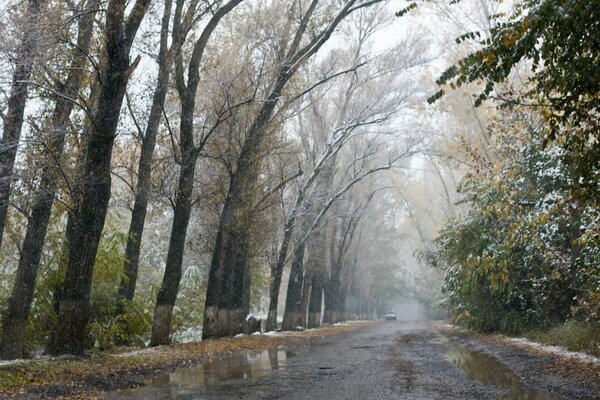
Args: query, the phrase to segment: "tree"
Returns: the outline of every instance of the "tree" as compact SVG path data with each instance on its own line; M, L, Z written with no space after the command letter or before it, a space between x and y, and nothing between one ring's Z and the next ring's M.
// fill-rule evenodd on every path
M84 168L77 194L77 202L73 211L73 229L69 241L70 251L59 309L59 322L49 348L52 353L82 353L86 347L86 331L90 307L89 300L94 263L105 220L111 193L111 157L122 104L127 83L140 61L139 55L130 65L129 54L136 34L150 4L150 0L137 0L129 14L125 16L126 0L110 0L107 6L104 43L105 59L99 72L101 84L91 128L86 143Z
M38 45L40 44L41 29L43 25L40 21L41 12L44 0L28 0L22 30L22 35L15 59L14 70L6 115L2 115L4 125L2 137L0 141L0 246L2 241L8 213L11 188L11 184L13 180L13 169L21 135L24 120L24 114L28 95L29 81L34 65Z
M89 0L79 6L75 12L83 17L79 17L77 42L72 51L71 62L65 82L60 85L61 91L56 93L54 108L48 129L51 133L49 141L44 148L45 169L42 173L38 190L34 197L31 212L28 218L28 223L11 296L3 319L1 345L2 358L18 358L25 354L25 336L29 314L33 297L36 278L53 204L57 191L61 165L57 165L60 160L65 144L70 115L75 105L73 99L78 98L92 37L94 11L99 3L97 0Z

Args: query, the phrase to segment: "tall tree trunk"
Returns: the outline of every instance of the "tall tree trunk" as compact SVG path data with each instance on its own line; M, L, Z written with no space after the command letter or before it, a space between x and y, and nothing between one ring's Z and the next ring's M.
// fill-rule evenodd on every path
M87 114L80 132L78 138L80 142L78 145L80 150L75 153L74 167L74 173L71 179L72 185L68 193L72 207L67 212L67 217L65 229L64 240L61 247L61 265L57 266L65 271L67 267L69 254L74 235L74 228L76 219L75 214L76 207L80 202L81 191L79 189L79 184L83 181L82 177L84 173L85 159L85 149L87 145L88 134L85 133L91 131L93 126L93 115ZM85 103L88 110L94 110L97 108L98 94L101 88L101 81L97 79L90 83L89 88ZM60 281L55 282L53 289L53 295L52 304L55 314L58 315L59 313L64 283L64 276Z
M331 226L330 239L330 249L329 253L330 259L330 269L329 278L324 287L324 308L323 323L328 324L332 324L334 319L334 311L336 307L336 300L335 296L337 292L337 289L335 285L336 281L335 272L336 272L337 248L338 233L339 223L334 221Z
M4 128L0 145L0 245L1 247L8 213L14 164L19 144L24 118L24 114L28 93L28 83L33 68L36 49L39 44L40 37L40 25L37 20L40 14L40 10L43 0L28 0L24 27L15 62L15 70L13 74L7 113L4 119Z
M282 330L295 330L297 326L303 326L304 314L302 311L302 294L304 279L304 256L306 244L303 241L296 244L293 252L290 276L287 290L287 294L284 315L282 325Z
M331 324L339 322L342 317L342 283L343 257L345 246L347 242L346 240L348 233L348 224L342 227L342 236L339 241L335 240L335 235L331 248L332 253L331 260L331 272L325 296L325 301L324 322Z
M163 109L168 88L170 71L173 59L173 50L169 51L168 43L172 4L172 0L166 0L162 21L160 46L158 58L158 74L157 81L153 96L149 117L142 141L138 170L134 204L126 243L124 267L124 276L120 282L117 301L117 314L123 313L126 302L131 302L134 297L138 273L140 251L148 203L148 199L151 189L151 182L152 160Z
M307 323L307 328L314 328L320 326L321 319L322 297L324 278L326 276L328 267L326 249L325 245L327 241L326 229L322 228L313 233L311 238L308 244L307 267L309 277L308 283L310 283L310 293L305 301L308 312ZM327 170L324 177L327 183L331 182L331 172Z
M321 313L323 297L323 285L322 274L317 272L312 275L310 295L309 298L308 311L307 328L316 328L320 326L321 320Z
M343 320L350 320L353 313L355 313L357 302L355 284L354 282L350 282L350 279L347 279L345 283L342 287L342 301L343 299L342 308L342 316Z
M192 205L193 182L195 173L195 155L190 154L182 165L180 173L175 207L165 271L160 289L157 297L152 328L150 347L169 343L172 314L177 295L182 274L182 267L186 236Z
M53 162L59 162L64 149L65 139L70 116L74 105L68 98L77 98L81 84L84 68L93 30L93 21L94 13L88 12L81 19L78 25L77 45L73 52L73 56L66 81L61 89L62 95L57 96L49 128L49 140L44 157L49 162L42 172L40 187L34 198L31 213L28 219L28 223L13 287L6 311L3 317L2 332L0 343L0 353L3 359L11 359L25 356L25 335L34 292L36 278L45 238L58 185L58 170L61 165L52 165ZM92 11L97 7L99 0L91 0L87 8Z
M155 346L168 343L170 334L172 312L177 295L182 274L183 258L185 247L185 242L192 204L192 198L196 161L208 138L204 137L198 148L194 144L194 124L195 100L200 79L199 67L205 50L211 36L223 17L236 7L243 0L231 0L216 11L208 22L194 46L188 69L188 82L186 87L183 76L183 67L180 63L176 71L176 81L181 104L180 134L181 166L174 213L174 217L165 270L161 287L159 291L155 308L150 346ZM240 294L243 286L244 275L241 280Z
M302 291L301 312L301 322L297 325L306 328L307 326L307 322L308 308L311 291L312 286L311 286L313 278L314 272L311 270L306 270L304 275Z
M129 54L133 39L148 8L150 0L137 0L129 17L125 17L126 0L112 0L108 4L106 22L106 63L102 72L102 85L93 122L94 125L88 139L80 201L74 212L73 235L59 310L59 322L49 347L50 352L55 354L68 353L81 354L88 345L86 338L90 307L89 301L95 260L111 195L111 160L114 141L127 81L140 60L138 57L133 65L129 65Z
M332 271L325 295L325 310L323 319L325 323L332 324L339 321L339 315L341 307L341 265L336 265L332 267Z
M343 284L340 291L340 308L337 322L348 320L348 308L349 310L348 303L349 303L348 298L348 286Z
M295 217L291 216L285 226L284 235L276 264L271 267L270 298L268 314L265 327L265 331L271 331L277 329L277 312L279 295L284 267L288 252L290 242L293 231L293 226L295 222Z

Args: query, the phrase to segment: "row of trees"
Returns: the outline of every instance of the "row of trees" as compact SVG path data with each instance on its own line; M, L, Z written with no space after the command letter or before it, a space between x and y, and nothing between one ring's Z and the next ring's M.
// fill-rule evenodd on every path
M385 185L383 178L419 150L419 137L399 134L392 122L407 106L416 89L403 75L422 62L422 54L412 38L380 54L369 49L375 35L391 18L381 0L282 2L167 0L162 1L82 0L77 3L55 0L32 0L10 4L2 22L2 47L12 74L2 117L0 238L2 242L4 285L10 292L3 315L0 348L3 359L27 355L27 344L45 342L51 354L80 353L94 343L130 343L133 338L145 338L151 323L150 345L168 344L175 317L203 320L203 339L242 333L260 274L268 267L269 299L267 329L276 329L281 287L286 288L283 329L319 325L322 302L326 305L324 320L331 323L384 310L392 294L372 289L384 276L365 280L356 247L370 206ZM141 274L143 263L156 267ZM287 286L285 266L292 265ZM192 259L210 268L194 267Z

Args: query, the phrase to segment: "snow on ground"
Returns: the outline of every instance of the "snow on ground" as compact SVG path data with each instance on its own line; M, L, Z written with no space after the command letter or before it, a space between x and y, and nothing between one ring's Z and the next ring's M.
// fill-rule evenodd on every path
M25 363L31 360L18 359L14 359L16 360L1 360L0 363L0 368L8 367L17 365Z
M282 332L276 331L270 331L262 333L264 334L262 335L266 336L282 336L283 334Z
M350 321L339 322L332 325L335 326L349 326L353 324L360 324L370 322L372 321L362 320L348 320Z
M0 360L0 369L19 365L23 364L27 364L32 362L43 361L64 361L75 360L80 358L79 356L70 354L66 354L58 356L52 356L45 354L41 350L33 352L32 358L24 359L4 360Z
M509 341L516 344L527 347L542 351L548 353L557 355L561 357L576 359L600 365L600 358L584 353L570 351L562 347L556 346L546 345L531 341L527 339L523 338L505 338Z
M542 344L525 338L519 338L509 337L502 335L495 335L501 338L508 342L524 347L537 350L562 357L566 358L575 359L587 362L591 362L597 365L600 365L600 358L584 353L570 351L563 347ZM438 326L448 329L461 329L460 327L444 322L438 322Z

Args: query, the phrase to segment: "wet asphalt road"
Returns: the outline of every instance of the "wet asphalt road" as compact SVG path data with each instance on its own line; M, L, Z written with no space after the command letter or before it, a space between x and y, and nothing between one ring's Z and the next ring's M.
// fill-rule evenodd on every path
M493 356L483 362L467 350L456 349L459 345L434 329L426 322L399 322L380 322L339 336L314 339L309 345L298 348L274 349L261 355L240 354L214 364L163 376L142 389L110 394L109 399L163 399L167 400L202 399L324 399L328 400L347 399L490 399L506 398L538 400L553 400L567 398L596 398L585 393L575 396L559 396L539 388L521 387L520 377L502 365L496 365ZM506 385L503 390L497 383Z

